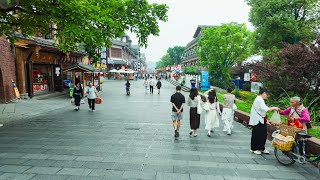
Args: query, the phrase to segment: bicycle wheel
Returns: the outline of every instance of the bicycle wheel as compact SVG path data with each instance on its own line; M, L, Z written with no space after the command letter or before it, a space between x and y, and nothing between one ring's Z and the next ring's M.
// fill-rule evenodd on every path
M275 156L278 162L283 165L285 166L289 166L295 163L295 159L294 161L292 153L298 153L298 148L295 142L292 147L292 150L290 151L282 151L276 148L274 150Z

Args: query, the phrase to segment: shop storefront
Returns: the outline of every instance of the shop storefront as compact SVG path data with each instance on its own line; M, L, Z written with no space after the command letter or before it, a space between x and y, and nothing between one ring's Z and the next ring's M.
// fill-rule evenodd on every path
M53 45L48 42L44 40L34 39L29 39L23 38L16 41L15 44L16 59L17 79L17 86L21 95L26 96L33 97L38 95L50 93L55 92L60 92L64 91L64 77L63 70L68 67L72 66L80 62L85 53L79 52L70 52L68 55L62 52Z
M32 74L33 82L32 86L34 94L35 95L41 94L48 93L53 90L53 81L52 77L53 71L52 65L46 64L33 64Z

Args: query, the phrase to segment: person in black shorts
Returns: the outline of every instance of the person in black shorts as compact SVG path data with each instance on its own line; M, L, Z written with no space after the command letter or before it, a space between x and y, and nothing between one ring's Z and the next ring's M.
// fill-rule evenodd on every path
M182 116L184 104L185 104L185 99L184 95L181 94L181 86L177 86L176 89L176 93L171 96L171 102L173 107L172 108L172 115L171 115L173 123L173 127L175 131L175 137L179 137L180 121L181 119L182 121L183 116Z

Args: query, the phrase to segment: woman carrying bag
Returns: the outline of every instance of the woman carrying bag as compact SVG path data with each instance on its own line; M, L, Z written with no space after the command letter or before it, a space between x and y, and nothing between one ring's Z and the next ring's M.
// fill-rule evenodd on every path
M269 154L269 152L265 147L265 145L267 137L267 127L266 123L267 123L266 113L270 111L278 111L281 109L277 107L273 107L269 108L265 103L265 101L268 97L268 93L266 89L265 88L261 88L259 92L259 94L255 99L251 108L250 119L249 123L252 127L251 147L250 151L255 154L259 155L263 153L264 154Z
M89 111L95 112L95 104L96 98L99 98L98 92L97 91L95 87L94 88L92 81L91 83L90 81L89 86L86 91L87 97L88 97Z
M189 97L187 101L187 105L190 106L190 127L191 129L190 136L196 137L197 135L196 131L199 129L200 123L200 114L198 112L197 105L198 107L198 102L202 100L201 99L199 95L198 96L198 92L197 88L192 88L190 92L190 93Z

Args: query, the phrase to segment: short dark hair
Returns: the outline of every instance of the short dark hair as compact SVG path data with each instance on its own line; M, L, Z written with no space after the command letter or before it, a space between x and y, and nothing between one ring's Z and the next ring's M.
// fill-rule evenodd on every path
M181 86L176 86L176 90L180 91L181 90Z
M264 93L270 94L269 93L266 88L260 87L259 94L260 95Z
M227 90L228 93L230 93L234 90L230 87L228 87Z

